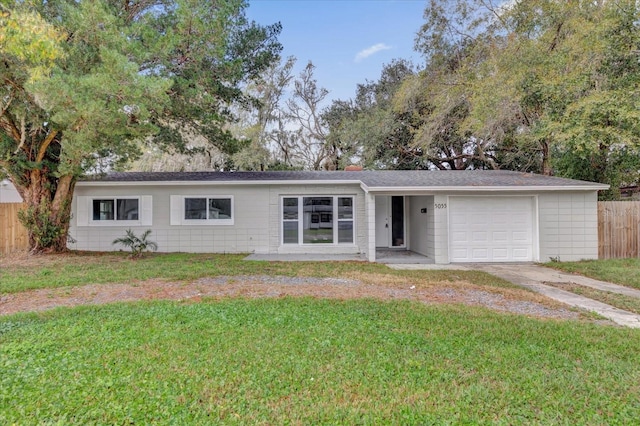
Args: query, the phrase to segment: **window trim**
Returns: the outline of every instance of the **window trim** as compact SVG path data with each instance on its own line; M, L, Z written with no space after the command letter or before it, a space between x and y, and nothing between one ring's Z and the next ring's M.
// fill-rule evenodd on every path
M186 195L171 195L171 216L170 221L171 225L186 226L229 226L235 224L235 200L233 195L207 194L190 194ZM206 219L185 219L186 207L186 199L197 199L202 198L206 200L207 215L208 217L209 205L209 199L229 199L231 206L231 217L223 219L211 219L207 217Z
M280 245L288 247L303 246L307 247L348 246L356 246L356 215L356 195L348 194L334 195L308 194L302 195L281 195L279 206L280 212L279 216L280 230ZM332 212L333 218L332 222L333 236L333 241L330 243L304 243L304 198L332 198ZM298 222L298 243L284 243L284 222L295 222ZM352 201L352 219L338 219L338 198L350 198ZM284 219L284 198L294 198L298 199L298 212L297 219ZM339 242L339 226L340 222L352 222L352 242Z
M143 196L104 195L106 196L87 196L87 204L88 226L141 226L145 224L144 216L145 212ZM117 220L117 210L118 200L126 200L130 200L134 199L138 201L138 220ZM94 213L93 208L95 200L112 200L114 204L114 219L103 220L99 220L94 219Z

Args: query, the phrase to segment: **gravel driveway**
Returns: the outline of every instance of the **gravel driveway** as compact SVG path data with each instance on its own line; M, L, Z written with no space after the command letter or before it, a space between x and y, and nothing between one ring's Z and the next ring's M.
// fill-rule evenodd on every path
M494 292L443 284L424 288L410 284L396 283L373 284L347 279L256 275L252 276L220 276L204 278L189 282L168 282L160 280L151 280L127 284L102 284L52 289L41 289L0 296L0 315L32 311L41 311L63 306L94 305L118 302L128 302L159 299L189 301L197 301L208 298L245 297L249 298L270 297L309 297L339 299L369 298L381 300L411 300L426 303L455 303L485 307L493 310L544 318L571 319L581 317L579 312L564 308L551 302L546 303L506 292Z

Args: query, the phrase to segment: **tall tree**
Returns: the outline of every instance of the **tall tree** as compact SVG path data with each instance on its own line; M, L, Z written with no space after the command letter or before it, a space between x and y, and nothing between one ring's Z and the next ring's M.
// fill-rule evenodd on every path
M433 83L452 86L445 94L453 98L460 92L468 107L467 116L460 122L460 129L482 144L497 167L553 173L575 178L576 167L568 167L567 158L590 162L592 167L601 171L592 178L607 183L612 175L604 170L611 164L610 172L630 161L618 161L619 156L638 152L638 110L637 105L640 70L637 54L640 34L637 28L639 10L635 2L626 0L606 2L541 0L506 2L432 0L425 13L426 21L417 39L417 47L422 48L430 64L445 71L447 62L456 63L455 68L441 74ZM435 102L434 118L446 111L446 102ZM563 161L553 161L557 154Z
M30 247L34 250L65 250L73 188L78 177L101 166L112 167L139 155L138 142L146 137L158 146L186 152L194 149L188 141L196 134L222 151L234 153L242 143L233 139L223 125L232 118L230 106L234 103L247 103L252 100L243 95L241 86L257 76L277 58L280 47L276 39L281 26L262 27L247 21L244 15L245 3L239 0L201 2L193 0L131 0L124 3L114 0L76 1L59 0L5 1L0 11L0 167L9 176L28 205L20 217L29 230Z
M317 85L317 81L313 75L315 67L310 60L293 83L293 92L286 102L287 108L287 116L294 130L290 135L287 152L292 165L299 165L312 170L319 170L323 168L331 169L335 168L328 151L326 141L326 125L322 116L322 103L328 94L328 90Z
M379 79L358 85L355 98L348 101L336 101L323 113L329 127L328 144L337 154L339 168L350 162L360 161L365 167L387 169L418 169L427 167L422 150L411 143L412 133L416 126L416 117L394 109L394 99L403 81L414 75L413 64L404 60L396 60L384 66Z
M473 54L473 49L466 49L458 52L446 61L442 58L429 64L420 73L405 79L394 97L394 110L398 116L411 123L411 133L405 144L420 152L426 167L447 170L461 170L469 168L479 169L484 168L497 168L494 145L491 140L475 137L472 132L464 127L464 123L469 117L471 109L469 85L464 83L463 74L460 69L464 62L469 60L468 55Z
M293 69L296 62L296 57L289 57L281 63L276 63L263 72L259 79L248 88L250 92L257 101L256 107L246 112L238 124L240 128L236 132L243 137L251 141L252 143L234 156L234 163L240 168L246 170L257 170L292 167L292 140L288 126L289 121L286 100L290 86L294 78Z

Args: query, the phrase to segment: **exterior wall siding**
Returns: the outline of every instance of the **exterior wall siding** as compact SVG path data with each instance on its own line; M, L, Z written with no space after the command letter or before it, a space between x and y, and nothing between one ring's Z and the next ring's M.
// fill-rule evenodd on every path
M376 254L375 239L375 197L372 193L365 194L366 223L362 222L366 232L367 237L367 258L370 262L374 262Z
M443 194L434 195L434 209L433 207L434 215L434 257L435 263L442 264L449 264L449 243L448 196Z
M597 192L592 192L550 193L540 194L538 198L539 212L539 229L540 261L548 261L553 258L562 261L576 261L584 259L598 259L597 200Z
M408 197L409 213L409 222L408 233L411 237L408 248L413 251L433 259L435 246L434 241L434 221L433 196L413 196ZM421 209L426 209L427 213L421 213Z
M120 246L111 245L113 240L124 235L125 231L130 228L138 234L152 228L151 240L156 241L163 252L218 252L222 253L253 252L262 254L291 253L365 253L370 261L375 259L375 195L365 193L358 184L314 185L305 184L265 185L227 185L221 184L201 185L121 185L115 183L111 186L77 186L72 207L73 216L69 233L76 242L68 244L71 249L102 251L121 250ZM598 258L597 217L597 191L553 192L549 191L531 195L537 198L537 223L533 224L536 257L542 262L556 257L563 261ZM355 198L354 244L298 245L282 245L281 240L281 197L286 196L332 196L349 195ZM440 264L449 264L449 195L445 193L425 194L415 192L407 197L407 235L411 237L407 242L409 249L425 255ZM78 197L107 197L112 196L152 196L152 226L132 226L112 224L105 226L78 226ZM234 197L234 225L171 225L171 195L230 195ZM468 191L455 195L472 195L491 196L496 194ZM427 214L419 213L422 208L427 208Z
M253 252L261 254L285 252L292 253L366 253L367 234L364 193L357 185L344 186L270 185L257 186L233 185L128 186L114 184L114 186L76 187L72 208L75 218L71 220L70 234L75 242L68 244L70 248L79 250L102 251L121 250L120 246L111 245L113 240L124 235L130 227L137 235L152 228L150 239L158 243L158 252L208 252L231 253ZM356 209L355 228L355 242L351 245L317 245L282 247L280 243L281 216L280 195L353 195ZM78 226L77 214L79 197L96 197L127 196L152 196L152 226L120 226L113 224L102 226ZM230 195L234 197L234 225L171 225L171 195Z
M12 183L8 180L0 180L0 203L22 203L23 201L21 197L16 189Z

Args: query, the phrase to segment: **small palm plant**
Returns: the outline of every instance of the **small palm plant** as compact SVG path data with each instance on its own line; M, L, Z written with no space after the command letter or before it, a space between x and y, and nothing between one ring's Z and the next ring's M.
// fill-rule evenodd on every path
M157 243L146 239L152 232L150 229L145 231L140 237L136 236L134 232L130 229L128 229L125 236L120 238L115 239L112 243L113 245L120 244L131 249L131 257L138 258L142 256L143 252L150 250L155 251L158 247Z

